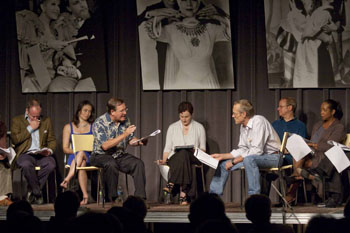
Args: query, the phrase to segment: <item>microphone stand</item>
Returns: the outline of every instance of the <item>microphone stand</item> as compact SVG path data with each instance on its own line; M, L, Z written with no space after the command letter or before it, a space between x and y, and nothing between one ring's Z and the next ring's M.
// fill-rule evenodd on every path
M282 200L282 223L285 224L286 224L286 218L287 210L288 208L291 212L292 216L294 216L298 223L298 224L302 224L301 223L298 218L295 214L294 210L290 204L287 201L282 194L272 182L271 181L271 185L276 192L280 197ZM278 170L279 179L283 178L282 177L281 167L282 167L284 157L283 152L279 151L280 159L279 157ZM282 187L283 189L282 185L283 185L281 181L280 182L281 189Z

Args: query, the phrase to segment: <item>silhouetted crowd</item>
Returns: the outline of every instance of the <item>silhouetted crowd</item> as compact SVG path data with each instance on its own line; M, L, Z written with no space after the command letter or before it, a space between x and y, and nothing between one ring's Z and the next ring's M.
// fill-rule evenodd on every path
M151 233L152 231L146 227L144 222L147 212L147 206L143 199L135 196L129 196L120 207L115 206L109 209L106 213L86 211L84 214L78 214L80 203L77 193L69 190L58 195L54 206L55 216L51 217L49 222L44 224L34 213L32 206L25 200L16 201L9 206L7 210L7 219L0 232L33 232L37 233L54 232L80 232L84 233L89 232L132 233ZM225 205L219 196L215 194L204 193L191 203L188 217L190 222L190 232L197 233L234 233L239 232L235 224L230 221L225 212ZM272 233L293 233L294 231L290 225L274 224L270 222L271 212L271 201L266 195L251 195L245 202L246 218L251 221L249 233L267 232ZM344 218L338 219L331 216L323 215L316 215L312 217L307 225L305 233L332 233L349 232L350 226L350 202L348 201L344 209Z

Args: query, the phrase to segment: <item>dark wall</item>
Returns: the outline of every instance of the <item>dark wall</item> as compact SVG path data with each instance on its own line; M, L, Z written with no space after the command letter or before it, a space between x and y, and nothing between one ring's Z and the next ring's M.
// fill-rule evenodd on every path
M327 98L332 98L341 102L344 110L343 122L349 129L350 89L292 89L286 90L268 89L265 40L264 9L262 0L248 0L230 1L231 7L232 45L236 88L232 90L174 91L143 91L142 87L136 15L136 1L127 0L103 1L108 4L107 11L108 22L107 27L107 41L109 84L109 93L103 93L21 94L14 10L13 0L2 1L0 26L0 118L9 126L11 117L24 113L26 101L34 96L43 103L43 114L51 117L58 142L57 154L60 170L63 170L62 133L63 126L70 121L77 105L82 100L87 99L96 105L97 116L104 114L106 102L112 95L126 100L129 110L128 114L132 121L137 127L136 136L143 136L159 128L163 133L159 136L150 140L147 147L139 148L129 148L130 152L144 161L146 166L147 192L149 200L158 200L160 175L154 161L161 158L167 128L170 124L178 119L177 108L178 103L185 100L191 101L195 107L194 118L205 125L207 136L209 153L230 151L238 144L239 127L234 125L231 115L232 104L234 100L245 98L251 100L255 107L257 114L263 115L272 122L278 118L276 110L280 97L287 96L294 96L298 102L297 114L306 122L309 135L313 125L319 118L319 107L322 101ZM238 202L240 198L240 172L233 172L225 189L224 200ZM209 184L213 171L209 170L207 174L207 184ZM132 180L129 176L130 191L134 190Z

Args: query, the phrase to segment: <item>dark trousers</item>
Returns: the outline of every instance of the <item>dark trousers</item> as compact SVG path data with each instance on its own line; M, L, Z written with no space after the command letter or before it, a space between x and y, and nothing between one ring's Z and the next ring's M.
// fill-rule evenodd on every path
M197 192L197 188L196 169L194 165L199 165L201 164L198 159L194 156L192 150L182 149L174 154L168 161L168 164L170 168L169 174L170 173L169 181L167 182L182 186L183 190L187 195L194 198Z
M130 175L134 178L135 191L134 195L146 199L145 184L146 184L145 175L145 170L143 161L130 154L125 153L114 159L111 155L107 154L92 154L90 157L90 161L91 165L103 168L103 174L104 180L108 188L108 195L110 199L114 200L117 196L117 191L119 171Z
M56 165L55 159L51 156L46 156L26 154L21 154L17 160L17 165L22 169L24 177L25 177L32 192L36 197L41 195L40 191L44 185L50 173L55 169ZM35 166L39 166L41 168L39 171L35 171Z
M341 194L342 192L342 186L340 173L338 173L336 169L330 160L325 156L319 163L317 168L315 168L316 172L322 176L326 176L326 181L325 179L326 185L326 191Z

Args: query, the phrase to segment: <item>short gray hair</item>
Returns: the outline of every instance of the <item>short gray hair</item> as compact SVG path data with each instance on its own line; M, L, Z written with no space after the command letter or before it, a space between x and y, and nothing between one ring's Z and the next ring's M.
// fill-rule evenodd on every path
M249 101L245 99L240 99L242 100L238 100L234 102L234 105L239 104L240 106L240 111L241 113L246 112L246 116L249 117L249 118L254 116L255 114L254 108L250 101Z
M287 106L292 106L292 110L294 114L295 112L297 107L297 103L295 98L291 97L284 97L280 99L283 100L283 99L287 101L286 102Z

